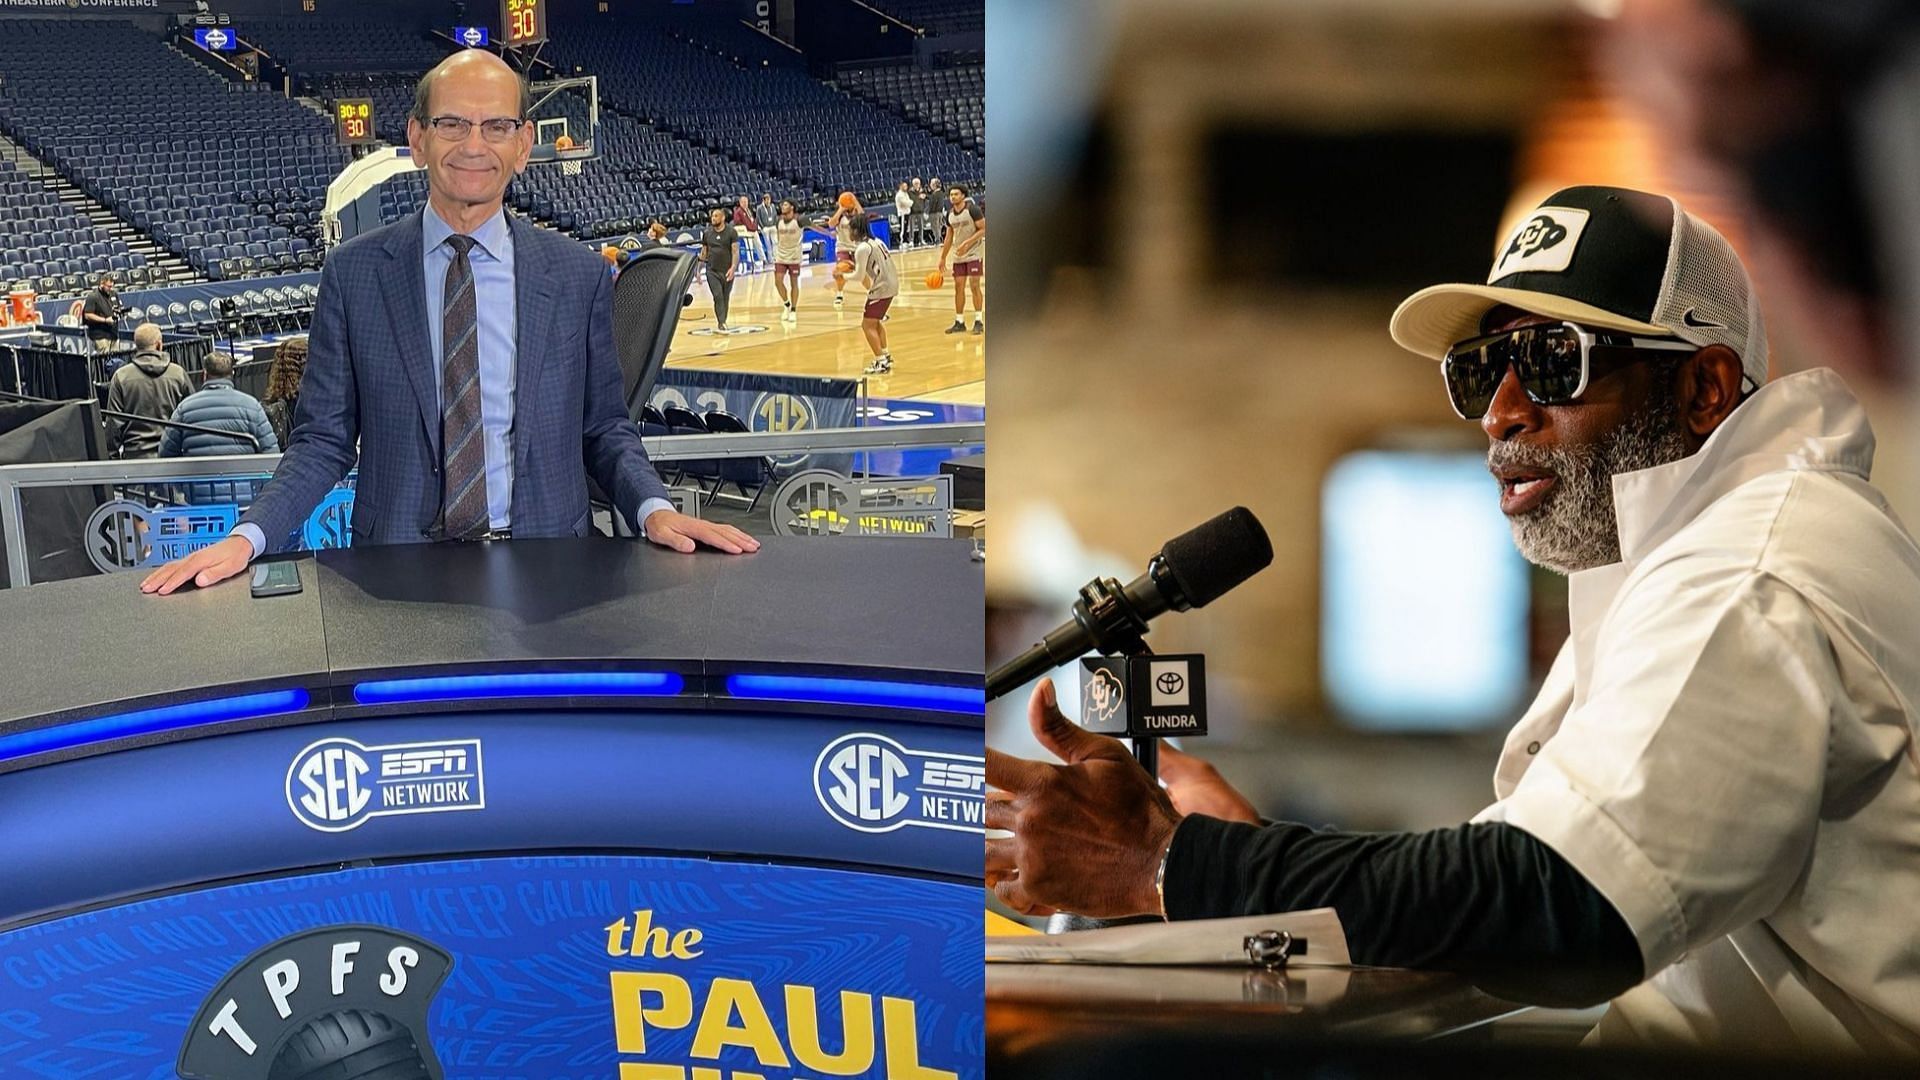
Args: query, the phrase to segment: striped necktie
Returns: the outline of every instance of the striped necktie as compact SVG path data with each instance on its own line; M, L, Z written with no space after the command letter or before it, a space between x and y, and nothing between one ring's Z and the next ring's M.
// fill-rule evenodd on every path
M486 483L479 373L475 287L468 254L477 241L471 236L456 234L446 238L455 253L445 279L443 298L443 341L445 346L442 379L443 498L442 505L443 535L449 539L468 539L487 532L490 522Z

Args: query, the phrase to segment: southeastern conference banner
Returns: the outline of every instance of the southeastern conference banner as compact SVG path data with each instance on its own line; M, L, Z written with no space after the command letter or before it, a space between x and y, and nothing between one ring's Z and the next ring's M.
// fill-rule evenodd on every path
M732 1080L819 1077L954 1080L983 1076L983 931L977 887L838 869L683 859L541 856L367 866L202 889L121 905L0 934L0 1076L255 1079L313 1075L356 1077L354 1069L315 1074L330 1053L390 1063L396 1075L497 1080Z

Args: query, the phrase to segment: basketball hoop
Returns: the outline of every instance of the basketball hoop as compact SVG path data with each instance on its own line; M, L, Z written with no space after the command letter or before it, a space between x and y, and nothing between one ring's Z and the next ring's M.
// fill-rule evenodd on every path
M575 176L580 175L582 171L583 161L576 159L561 160L561 166L563 174L569 176Z

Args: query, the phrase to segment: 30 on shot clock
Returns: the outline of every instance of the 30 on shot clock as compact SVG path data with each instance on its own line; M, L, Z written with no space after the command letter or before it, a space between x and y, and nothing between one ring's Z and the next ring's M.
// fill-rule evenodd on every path
M502 0L502 43L508 47L516 48L545 42L548 37L546 0Z
M376 141L373 112L373 103L371 99L338 99L335 104L335 116L339 141L346 145L368 144Z

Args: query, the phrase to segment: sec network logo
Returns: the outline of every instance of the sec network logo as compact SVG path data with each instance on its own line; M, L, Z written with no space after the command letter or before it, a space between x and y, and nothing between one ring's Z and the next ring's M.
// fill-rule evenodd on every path
M353 830L374 817L485 808L480 740L457 740L368 747L346 738L330 737L310 744L295 755L286 776L286 800L295 817L308 827L325 833Z
M876 733L858 732L835 738L816 758L813 783L820 805L841 825L860 832L883 833L910 826L984 834L984 757L909 749L897 741Z

